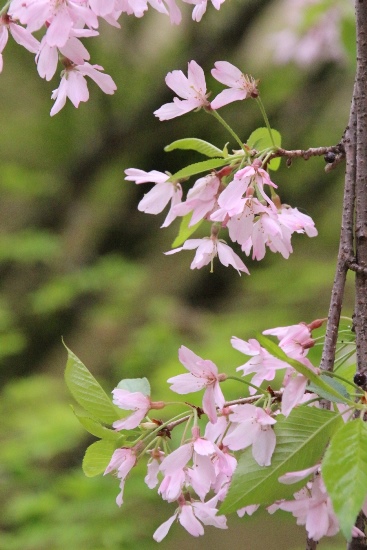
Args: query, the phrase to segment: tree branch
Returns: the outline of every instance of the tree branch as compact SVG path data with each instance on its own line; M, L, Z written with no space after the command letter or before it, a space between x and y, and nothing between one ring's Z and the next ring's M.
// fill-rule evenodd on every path
M348 125L344 134L343 143L346 159L346 170L343 203L343 210L339 249L336 271L331 296L325 339L321 362L321 368L329 371L333 370L340 317L344 293L347 271L354 255L353 240L354 216L355 190L356 158L356 116L355 101L356 85L355 83L353 94Z

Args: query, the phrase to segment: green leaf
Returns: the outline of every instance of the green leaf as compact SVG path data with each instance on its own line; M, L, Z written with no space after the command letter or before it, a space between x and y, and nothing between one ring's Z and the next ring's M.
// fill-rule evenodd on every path
M204 220L203 219L194 225L190 227L189 224L192 216L192 212L189 213L182 217L180 225L179 232L176 238L172 244L172 249L180 246L196 231L196 229L200 226Z
M287 363L291 366L298 372L310 380L311 383L322 392L324 392L333 397L334 402L346 403L346 399L334 386L325 381L325 376L320 376L304 365L296 360L289 357L285 353L278 345L263 335L261 334L256 337L262 347L263 347L271 354L277 358Z
M94 477L104 472L110 461L115 448L114 442L106 440L102 440L94 443L89 446L86 451L83 461L82 466L84 474L88 477Z
M194 138L186 138L175 141L164 148L164 151L170 152L176 149L189 150L194 150L200 153L209 157L215 157L222 156L223 152L218 148L210 143L200 139Z
M117 386L117 388L127 390L132 393L137 392L143 393L146 396L150 396L151 392L150 384L147 378L143 377L145 378L125 379L121 380Z
M119 418L118 410L114 405L103 389L89 371L73 352L65 346L68 353L68 358L65 371L65 381L71 393L77 402L97 419L104 423L111 424Z
M261 151L265 149L274 147L268 129L265 127L256 129L254 132L253 131L247 141L247 145L251 148ZM271 129L275 145L279 148L281 145L281 135L276 129ZM268 164L268 168L275 171L279 168L281 159L279 158L275 158Z
M95 419L83 412L75 411L73 407L73 411L80 423L88 432L97 437L103 439L114 441L121 439L121 433L115 431L107 428Z
M269 467L259 466L252 456L251 447L245 450L239 460L230 488L227 498L221 508L221 512L229 513L251 504L270 504L281 498L291 498L295 492L305 485L305 481L289 485L281 484L278 480L280 476L288 472L301 470L311 467L319 461L331 435L336 428L342 421L338 414L322 409L312 407L302 406L294 410L287 418L279 416L274 428L276 435L276 447Z
M316 393L321 397L332 402L339 403L345 403L346 400L350 399L350 396L346 389L345 385L335 379L322 373L320 375L320 379L327 380L327 385L337 391L344 398L341 399L323 388L317 387L314 383L310 383L307 388L310 391Z
M180 179L187 178L191 176L212 170L223 166L229 164L229 159L217 158L212 159L192 164L180 170L174 174L169 178L169 181L174 181Z
M323 479L332 502L334 510L339 519L341 530L347 539L351 539L351 530L358 514L366 498L367 492L367 425L360 419L356 419L345 424L335 433L326 452L321 468Z

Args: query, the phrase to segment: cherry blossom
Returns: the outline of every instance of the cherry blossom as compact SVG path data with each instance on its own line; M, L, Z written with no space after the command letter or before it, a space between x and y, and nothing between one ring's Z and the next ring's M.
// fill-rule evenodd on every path
M210 105L207 99L205 76L203 70L195 61L188 62L188 77L185 76L182 71L176 70L168 73L165 80L167 85L182 99L175 97L172 103L167 103L153 113L162 121L171 119L201 107L209 107Z
M334 536L339 530L339 524L323 482L320 475L317 475L313 482L309 482L305 488L294 494L295 500L291 501L282 501L276 504L275 508L271 508L271 513L277 509L291 512L297 520L297 525L305 525L309 538L318 541L324 536Z
M261 466L269 466L271 463L271 458L275 448L276 442L276 437L271 425L275 424L276 420L265 411L259 407L249 404L235 405L230 416L230 421L238 424L232 426L223 440L223 444L228 446L232 450L240 450L252 445L252 454L257 463Z
M140 392L131 392L127 390L119 388L116 388L112 391L113 395L113 403L122 409L135 411L134 413L126 418L113 422L113 427L117 430L128 430L137 427L150 409L161 409L165 406L165 402L152 402L150 397Z
M246 355L252 356L252 358L243 365L239 366L236 370L238 371L242 370L244 376L255 372L251 382L259 387L264 380L270 381L274 379L277 370L290 368L289 367L288 363L280 360L271 355L265 348L262 348L258 341L250 338L248 342L236 337L232 337L231 343L234 348ZM251 387L250 386L249 391L252 395L256 393L256 389Z
M223 529L227 528L225 515L217 516L218 511L215 507L217 500L215 497L207 502L190 502L186 501L185 497L181 496L178 500L179 506L174 515L161 525L155 532L153 537L157 542L161 542L168 532L173 522L177 519L184 528L193 536L197 537L204 534L204 529L202 524L207 525L211 525Z
M115 450L107 467L104 473L104 476L114 470L117 470L117 477L121 479L120 486L120 492L116 499L116 503L121 506L123 502L123 494L125 481L127 476L131 469L135 466L136 462L136 457L135 452L133 448L122 448Z
M24 47L29 51L33 53L37 53L40 44L38 40L32 36L32 34L26 29L19 25L7 14L0 16L0 73L2 72L3 66L3 60L2 53L7 43L8 39L9 32L15 41L19 44Z
M201 239L190 239L186 240L183 246L167 252L164 254L168 255L185 250L191 250L197 248L197 252L191 265L191 269L199 269L205 265L211 264L211 269L212 267L214 259L217 255L221 263L225 266L232 265L239 273L242 272L249 274L248 269L239 257L227 244L220 240L214 235Z
M224 90L218 94L211 104L212 109L217 109L234 101L242 100L249 97L256 98L258 95L258 88L257 90L258 81L254 80L251 76L245 75L236 67L227 61L219 61L215 63L215 67L211 72L214 78L223 84L229 86L229 89Z
M192 13L192 19L195 21L200 22L205 12L206 12L208 0L183 0L187 3L191 4L195 4L195 6ZM221 5L225 0L211 0L212 3L214 7L218 10L219 10Z
M180 394L185 394L205 389L203 400L203 409L212 423L217 422L216 406L220 408L223 407L225 400L219 383L225 379L227 375L219 374L217 366L211 360L204 360L185 346L181 346L179 350L179 359L182 364L190 373L178 375L168 379L168 383L172 384L170 389Z
M158 449L149 452L151 456L147 465L147 474L144 479L145 482L150 489L152 489L156 487L159 481L158 482L159 467L165 455L163 452Z
M306 323L298 323L300 324L283 327L279 327L272 329L268 329L262 332L265 335L272 335L277 337L279 341L279 347L290 357L297 359L306 355L308 350L314 343L311 337L311 331L309 327Z
M64 69L59 88L53 91L51 98L56 101L50 112L51 116L57 114L64 106L68 96L75 107L78 107L80 102L86 102L89 98L89 94L86 81L84 77L89 76L102 90L105 94L113 94L116 89L116 85L109 75L101 73L103 67L96 65L91 65L86 62L83 65L77 65L71 64Z
M173 182L169 181L170 175L155 170L148 172L132 168L125 171L127 181L135 181L136 184L151 182L156 184L149 192L145 194L143 198L138 205L138 210L150 214L157 214L163 211L163 210L171 200L171 207L162 227L167 227L178 215L175 209L180 202L182 197L182 190L181 185L177 182Z
M220 180L216 174L210 174L197 180L193 186L188 192L187 197L185 201L175 206L173 210L174 215L183 216L192 211L193 213L189 225L191 227L207 216L212 210L216 202L218 190L221 183Z

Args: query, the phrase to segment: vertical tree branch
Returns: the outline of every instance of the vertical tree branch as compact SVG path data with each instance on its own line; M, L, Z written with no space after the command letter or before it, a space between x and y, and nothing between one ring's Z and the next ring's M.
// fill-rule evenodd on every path
M367 79L367 0L356 0L355 6L356 16L357 46L357 68L355 102L357 117L356 150L356 185L355 189L356 199L355 230L356 260L359 267L367 268L367 97L366 93ZM366 370L367 364L367 276L364 270L356 271L355 282L355 305L354 324L356 336L357 364L358 373ZM352 538L347 546L347 550L359 550L367 548L367 539ZM365 533L366 517L361 511L355 525Z
M355 224L356 258L358 266L365 268L367 264L367 97L366 93L367 81L367 0L356 0L357 39L357 90L356 99L357 121L356 180L356 217ZM362 271L356 273L355 296L355 317L354 321L356 333L357 361L358 370L366 370L367 366L367 275Z
M336 272L333 285L330 304L324 345L321 362L321 368L329 371L333 370L340 317L347 273L348 269L347 262L354 254L353 234L354 224L355 185L356 173L356 115L355 98L357 86L355 82L348 124L343 139L346 156L346 167L341 232Z

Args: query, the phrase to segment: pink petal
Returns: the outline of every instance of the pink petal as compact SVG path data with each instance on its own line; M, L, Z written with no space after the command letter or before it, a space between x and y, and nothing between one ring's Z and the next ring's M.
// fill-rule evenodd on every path
M157 529L154 533L153 535L153 539L157 542L161 542L165 537L167 534L171 526L175 520L177 516L177 512L159 527Z
M197 519L194 514L193 509L191 505L184 505L181 509L179 516L179 521L184 528L193 536L197 537L204 534L204 529L201 523Z

